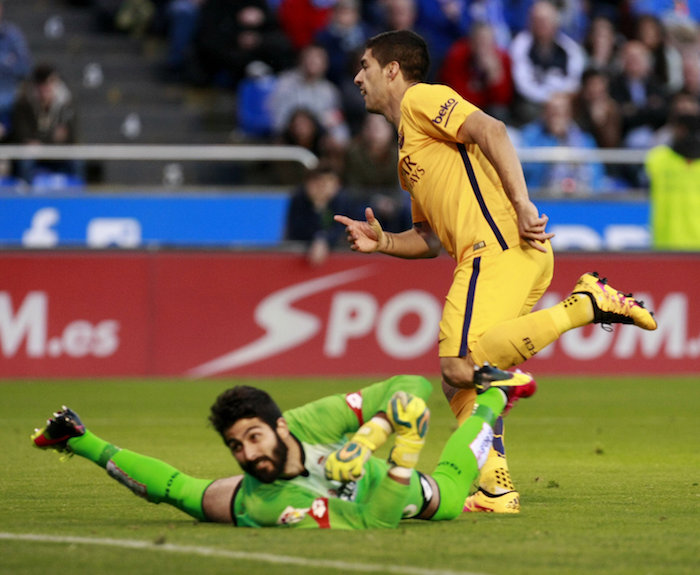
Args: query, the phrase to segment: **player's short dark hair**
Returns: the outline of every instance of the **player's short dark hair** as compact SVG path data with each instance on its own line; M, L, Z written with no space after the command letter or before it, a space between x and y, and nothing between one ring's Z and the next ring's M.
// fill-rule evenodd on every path
M416 82L425 82L430 66L430 58L426 42L421 36L410 30L395 30L381 33L369 39L366 44L366 48L372 51L372 55L379 63L382 68L393 61L398 62L406 80Z
M209 420L218 433L223 436L224 432L239 420L257 417L275 429L278 420L282 415L281 410L271 397L264 391L250 386L240 385L229 389L220 394L213 405L211 406Z

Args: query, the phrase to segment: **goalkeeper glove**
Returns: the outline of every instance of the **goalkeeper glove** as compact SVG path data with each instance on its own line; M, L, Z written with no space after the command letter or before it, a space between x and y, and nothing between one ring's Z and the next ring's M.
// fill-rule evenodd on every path
M392 397L388 404L387 416L397 434L394 445L389 456L389 463L399 467L410 468L415 468L420 452L423 447L430 420L430 412L422 398L399 390Z
M327 479L345 482L356 481L361 478L364 472L364 464L374 451L380 447L386 440L391 432L391 425L383 416L378 415L360 427L353 437L340 449L330 454L325 463L325 474Z

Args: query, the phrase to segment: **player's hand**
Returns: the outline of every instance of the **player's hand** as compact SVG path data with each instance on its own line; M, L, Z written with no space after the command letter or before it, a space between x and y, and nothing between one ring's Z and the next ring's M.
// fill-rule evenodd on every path
M354 442L350 442L345 444L342 448L330 454L327 459L325 465L325 475L327 479L338 481L345 483L359 480L364 473L364 463L371 456L371 451L366 447Z
M546 226L548 222L548 217L544 214L540 215L536 207L532 202L527 202L522 208L518 209L518 223L520 236L531 246L539 251L546 253L547 251L543 244L555 235L546 231Z
M387 246L387 238L379 222L375 217L372 209L368 207L365 211L366 222L351 219L343 215L335 215L334 220L346 226L347 238L352 250L367 253L377 252Z

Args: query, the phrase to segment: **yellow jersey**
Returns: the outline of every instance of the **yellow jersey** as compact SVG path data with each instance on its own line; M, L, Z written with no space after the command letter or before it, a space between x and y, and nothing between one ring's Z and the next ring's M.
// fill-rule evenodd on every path
M448 86L420 83L408 89L401 103L401 118L398 129L399 139L399 158L398 169L401 186L411 194L413 222L426 221L437 235L446 251L457 261L469 260L474 257L502 251L520 244L516 213L493 166L476 145L464 145L457 140L458 130L469 115L478 109Z

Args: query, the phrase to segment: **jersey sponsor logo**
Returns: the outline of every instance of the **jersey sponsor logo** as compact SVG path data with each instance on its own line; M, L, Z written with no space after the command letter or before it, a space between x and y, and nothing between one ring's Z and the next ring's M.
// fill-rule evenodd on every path
M402 187L409 191L411 191L425 173L425 169L420 166L417 162L411 160L410 154L401 159L399 167L399 171L401 178Z
M434 124L447 126L451 115L457 104L457 100L453 98L450 98L440 106L436 116L431 120Z

